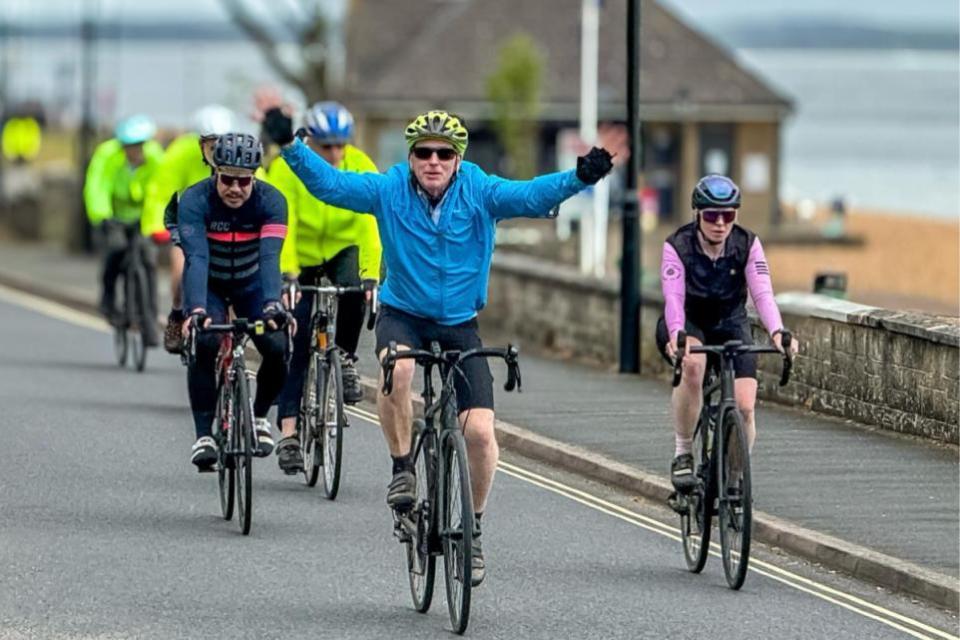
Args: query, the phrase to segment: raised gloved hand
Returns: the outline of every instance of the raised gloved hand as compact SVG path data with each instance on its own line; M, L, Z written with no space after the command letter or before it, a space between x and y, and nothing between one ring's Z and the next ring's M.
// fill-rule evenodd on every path
M608 174L611 170L613 166L612 159L612 155L603 148L593 147L586 155L578 157L576 173L578 179L586 184L593 185Z
M285 146L294 140L294 135L292 127L292 119L282 112L280 108L274 107L265 112L263 123L263 130L270 139L281 146Z

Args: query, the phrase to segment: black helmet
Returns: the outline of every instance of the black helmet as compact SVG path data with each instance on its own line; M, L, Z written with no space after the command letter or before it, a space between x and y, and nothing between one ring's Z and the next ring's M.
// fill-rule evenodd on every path
M262 145L256 137L248 134L240 133L227 133L219 136L213 151L213 164L217 167L231 167L254 170L260 167L263 153Z
M695 187L692 194L692 205L695 210L713 207L733 208L738 209L741 203L740 189L730 178L716 174L712 174L701 178Z

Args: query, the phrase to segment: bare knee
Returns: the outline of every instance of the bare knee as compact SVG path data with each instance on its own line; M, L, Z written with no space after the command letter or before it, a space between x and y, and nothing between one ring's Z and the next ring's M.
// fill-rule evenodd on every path
M704 355L689 355L684 358L683 365L682 384L688 391L699 393L702 387L706 366L706 359Z
M397 360L393 368L392 381L392 389L389 396L383 396L386 401L394 404L405 402L408 398L411 388L416 366L414 360ZM381 388L383 381L381 372Z
M487 451L497 451L497 445L494 426L494 412L488 409L473 409L461 414L461 422L465 425L464 434L468 445L472 448Z

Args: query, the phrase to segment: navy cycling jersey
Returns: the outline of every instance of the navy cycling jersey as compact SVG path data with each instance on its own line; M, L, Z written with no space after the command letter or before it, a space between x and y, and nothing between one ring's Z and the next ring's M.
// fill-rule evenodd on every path
M257 287L261 288L264 304L279 301L281 290L279 257L286 231L287 215L286 201L278 190L265 182L255 179L251 197L239 208L229 208L219 197L213 177L189 187L181 196L178 209L178 229L186 260L183 281L185 310L206 309L208 288L225 299L247 293Z

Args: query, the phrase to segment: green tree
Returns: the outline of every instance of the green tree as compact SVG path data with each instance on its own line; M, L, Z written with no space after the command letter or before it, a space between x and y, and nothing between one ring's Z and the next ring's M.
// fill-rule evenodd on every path
M541 109L540 98L543 68L543 57L532 38L524 33L518 33L504 42L499 49L497 68L487 78L487 96L493 106L493 126L498 140L507 153L510 171L516 178L530 178L536 174L538 121Z

